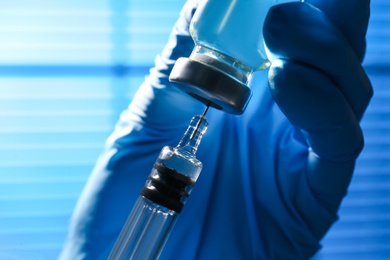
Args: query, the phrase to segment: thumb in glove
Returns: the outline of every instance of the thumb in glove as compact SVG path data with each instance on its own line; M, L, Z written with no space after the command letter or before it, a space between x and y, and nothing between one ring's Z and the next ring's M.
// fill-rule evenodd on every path
M182 9L179 17L170 35L169 40L160 55L155 58L155 65L150 71L149 75L139 89L133 99L128 110L121 116L125 118L124 122L131 122L139 127L142 126L147 126L150 131L162 132L179 130L183 131L188 123L190 118L196 113L198 113L204 109L200 103L190 96L179 90L170 83L168 78L175 62L180 57L185 57L189 56L194 46L194 43L189 32L189 24L197 6L197 1L190 0L185 3Z

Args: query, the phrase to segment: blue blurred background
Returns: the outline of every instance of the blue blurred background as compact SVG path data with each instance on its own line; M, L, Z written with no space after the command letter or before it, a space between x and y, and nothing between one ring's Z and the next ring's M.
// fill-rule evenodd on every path
M155 56L163 47L180 10L184 0L66 0L0 0L0 260L19 259L56 259L66 234L69 218L78 196L99 154L121 111L125 108L153 62ZM341 218L324 239L324 248L314 259L390 259L390 90L386 88L390 81L390 1L376 0L372 2L372 15L368 35L368 51L364 64L375 88L375 96L362 122L366 138L366 146L357 164L356 173L340 212Z

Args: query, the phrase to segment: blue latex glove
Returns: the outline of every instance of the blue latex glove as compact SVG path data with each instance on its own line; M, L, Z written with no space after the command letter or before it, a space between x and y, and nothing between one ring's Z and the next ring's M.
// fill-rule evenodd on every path
M358 123L371 96L371 86L360 65L365 49L364 40L368 16L368 1L318 1L310 1L317 9L307 3L292 3L272 8L263 31L273 63L269 71L270 93L267 83L267 71L256 72L252 83L253 96L244 115L237 117L212 109L208 113L209 128L196 154L205 166L161 255L161 259L308 259L320 248L319 242L337 217L337 208L346 192L356 159L362 147L362 134ZM165 145L176 145L183 133L191 117L202 112L203 105L179 92L168 81L168 75L178 56L188 56L194 46L188 32L188 24L195 7L195 1L189 1L184 8L167 45L129 107L122 115L81 196L72 219L69 235L61 259L106 259L144 183L161 148ZM348 13L348 21L343 20Z
M298 128L302 129L310 149L307 168L307 178L311 186L332 210L337 209L339 202L337 196L340 200L345 193L353 171L355 160L361 152L364 142L359 122L372 96L372 89L371 84L361 65L364 56L366 44L365 39L369 16L369 1L330 1L308 0L303 4L292 3L273 7L268 14L263 33L272 63L269 73L269 80L271 92L274 99L293 125Z

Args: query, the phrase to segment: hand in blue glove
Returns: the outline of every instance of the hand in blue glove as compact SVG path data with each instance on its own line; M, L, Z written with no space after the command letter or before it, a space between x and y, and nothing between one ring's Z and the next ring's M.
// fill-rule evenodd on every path
M293 3L277 6L270 10L264 28L264 36L272 64L269 73L269 80L272 96L293 125L302 130L310 148L307 167L307 177L311 186L318 194L333 209L337 209L339 201L327 197L331 196L341 198L345 192L354 168L354 163L363 147L363 137L359 122L372 96L372 88L369 80L361 65L364 56L366 44L365 39L369 16L369 1L333 1L307 0L303 4Z
M360 64L365 50L364 39L367 26L369 1L354 1L318 0L309 2L284 4L271 9L264 27L264 36L273 63L269 71L270 93L266 79L267 71L255 73L252 84L253 96L244 115L237 117L212 109L208 113L209 129L202 141L197 154L204 166L200 176L161 255L161 259L309 259L319 248L319 241L337 218L337 209L347 189L356 159L363 145L359 122L372 94L371 86ZM203 111L203 106L197 101L176 90L168 81L169 73L176 59L190 54L193 44L188 32L189 21L196 5L193 1L188 1L184 8L167 45L127 110L123 113L80 198L73 216L68 239L62 254L62 259L106 259L144 183L161 148L165 145L175 145L182 135L191 117Z

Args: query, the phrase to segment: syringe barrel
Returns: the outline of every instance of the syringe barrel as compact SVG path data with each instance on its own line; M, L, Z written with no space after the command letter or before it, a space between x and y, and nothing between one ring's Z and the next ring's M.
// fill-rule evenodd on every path
M208 126L207 121L203 115L193 117L184 135L176 147L165 146L161 151L142 190L139 197L126 222L114 246L108 259L111 260L125 260L130 259L135 260L154 259L158 258L185 203L202 169L202 163L195 156L200 141Z
M110 260L114 260L131 259L135 260L156 259L158 258L175 223L179 214L174 211L157 204L142 196L140 196L137 201L123 228L119 237L109 257Z

